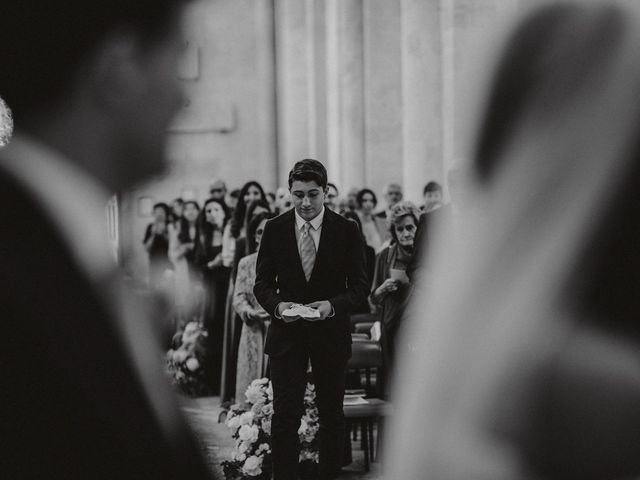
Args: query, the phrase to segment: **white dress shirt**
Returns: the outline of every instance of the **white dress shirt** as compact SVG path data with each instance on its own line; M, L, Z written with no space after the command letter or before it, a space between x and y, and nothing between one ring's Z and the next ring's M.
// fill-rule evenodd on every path
M321 234L322 225L324 217L325 211L325 207L323 206L319 214L312 220L308 221L302 218L295 209L296 231L296 239L298 242L298 248L301 246L299 241L302 230L304 226L307 222L310 223L309 233L314 243L316 252L318 251Z

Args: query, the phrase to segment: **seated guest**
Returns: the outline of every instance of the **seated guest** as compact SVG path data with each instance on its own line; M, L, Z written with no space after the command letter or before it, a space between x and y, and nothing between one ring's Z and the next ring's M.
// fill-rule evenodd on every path
M339 193L338 189L335 184L329 182L327 185L327 192L325 198L325 204L324 202L325 207L337 213L340 211L339 206Z
M399 202L391 209L390 216L392 243L389 247L384 248L377 256L372 291L370 297L373 304L379 306L381 319L389 350L389 358L393 360L396 348L395 340L402 323L402 319L412 288L405 271L413 253L415 232L417 228L419 211L411 202Z
M267 220L274 217L271 213L261 212L255 216L249 224L247 231L247 242L251 253L240 260L235 285L233 300L233 308L243 322L239 342L237 364L235 398L236 402L244 401L244 393L251 382L255 379L265 375L264 348L265 323L271 317L258 303L253 292L253 287L255 283L257 251Z
M443 206L443 195L442 186L438 183L434 181L429 181L425 186L423 190L423 194L424 204L420 209L425 213L427 213Z
M158 290L161 285L164 271L171 268L168 256L169 241L168 222L170 212L167 204L161 202L154 205L153 210L154 221L148 225L144 236L143 243L149 257L149 284L152 290Z
M362 233L362 226L358 215L354 212L347 211L342 215L346 218L353 221L358 225L358 229L362 238L365 243L365 265L367 276L369 292L371 290L374 276L376 255L374 249L366 244L366 242ZM354 314L370 313L371 309L368 300L353 311Z
M385 200L387 205L386 210L382 210L376 214L376 216L384 219L388 218L391 208L397 203L403 200L403 193L402 186L396 183L390 183L385 185L383 189L383 196Z
M235 188L227 196L225 200L229 208L232 215L237 205L240 194L240 189Z
M359 191L356 197L357 211L362 227L362 232L365 238L367 245L371 246L377 253L381 250L384 242L390 238L389 231L386 220L374 214L374 211L377 205L377 198L375 194L372 190L366 188Z

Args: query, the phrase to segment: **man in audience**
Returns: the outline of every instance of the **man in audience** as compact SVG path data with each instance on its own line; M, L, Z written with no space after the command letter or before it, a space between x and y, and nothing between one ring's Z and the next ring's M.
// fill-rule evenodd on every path
M227 189L226 184L223 180L219 179L214 179L210 187L209 192L211 198L225 202L225 198L227 193Z
M440 207L444 204L442 203L443 197L442 186L438 183L434 181L429 181L425 186L423 190L423 194L424 204L421 208L423 213L427 213Z
M402 186L396 183L388 183L383 189L383 195L386 202L386 209L380 211L375 215L380 218L387 219L389 215L388 214L394 205L399 202L403 199L403 195Z
M0 16L0 94L12 110L15 122L15 136L0 152L0 197L4 210L0 257L4 280L0 293L5 344L0 352L0 438L4 439L0 459L2 478L87 480L209 478L208 471L164 374L156 332L137 303L127 298L108 245L105 223L105 206L111 194L136 185L164 169L163 151L166 129L182 100L176 73L176 62L184 41L179 29L181 12L186 2L179 0L53 0L46 2L23 0L3 3Z
M334 212L339 213L339 193L338 189L335 184L329 182L327 185L327 192L325 198L325 204L324 202L325 207L333 211Z

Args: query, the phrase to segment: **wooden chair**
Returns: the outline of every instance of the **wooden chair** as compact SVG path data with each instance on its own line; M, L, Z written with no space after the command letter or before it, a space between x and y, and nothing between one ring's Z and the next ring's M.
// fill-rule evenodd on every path
M374 340L354 342L352 346L352 356L348 364L348 368L359 373L364 372L364 386L367 393L366 404L356 405L344 405L345 417L349 426L360 427L362 447L364 452L365 470L369 471L371 461L375 461L375 445L373 431L374 424L379 423L379 419L389 415L391 409L391 405L377 396L376 390L380 387L380 380L383 376L384 365L382 347L381 342ZM373 368L376 370L376 384L374 389L371 381ZM372 326L372 334L378 336L379 326L376 330Z

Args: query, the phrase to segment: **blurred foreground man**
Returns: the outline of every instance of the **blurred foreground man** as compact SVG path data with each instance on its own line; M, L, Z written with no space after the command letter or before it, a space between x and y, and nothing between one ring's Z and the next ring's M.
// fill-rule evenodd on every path
M123 190L161 171L165 131L182 98L174 71L181 43L179 24L183 2L176 0L19 1L4 2L0 8L0 94L14 113L15 134L9 145L0 151L0 199L5 209L0 244L0 264L3 272L0 293L4 338L0 356L0 437L2 441L0 468L3 478L138 479L208 478L207 469L162 372L162 356L149 322L125 295L106 240L104 206L112 192Z

